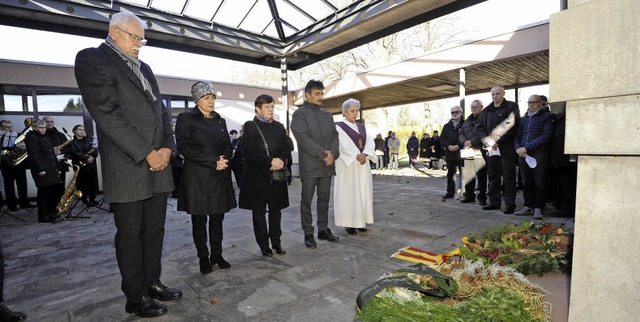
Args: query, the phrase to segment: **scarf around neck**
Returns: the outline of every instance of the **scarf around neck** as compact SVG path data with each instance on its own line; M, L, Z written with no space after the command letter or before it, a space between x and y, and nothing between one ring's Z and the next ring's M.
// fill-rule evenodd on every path
M109 35L105 40L105 44L115 51L125 62L129 68L133 71L140 80L143 86L144 90L150 94L154 101L158 101L152 90L149 82L144 76L141 71L141 61L138 59L131 56L116 45L112 38Z

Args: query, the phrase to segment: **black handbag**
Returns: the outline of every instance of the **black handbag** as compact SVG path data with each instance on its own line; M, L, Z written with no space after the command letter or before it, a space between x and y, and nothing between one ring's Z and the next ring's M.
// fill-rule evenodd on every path
M270 175L271 183L288 183L291 177L291 174L288 168L284 167L282 169L276 170L271 171ZM263 140L267 156L271 157L270 156L268 145L259 127L255 121L253 121L256 126L257 129Z

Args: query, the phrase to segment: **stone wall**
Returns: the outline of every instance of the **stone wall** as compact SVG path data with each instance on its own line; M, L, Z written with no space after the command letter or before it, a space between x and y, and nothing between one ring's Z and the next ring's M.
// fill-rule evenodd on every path
M569 321L632 321L640 318L640 258L638 248L640 244L640 179L640 0L568 0L568 9L552 15L550 24L550 101L566 103L567 123L566 152L578 155L578 174L574 254Z

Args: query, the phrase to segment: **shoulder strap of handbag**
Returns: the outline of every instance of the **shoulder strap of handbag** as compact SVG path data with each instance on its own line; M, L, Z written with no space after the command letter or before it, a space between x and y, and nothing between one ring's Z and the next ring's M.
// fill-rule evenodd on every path
M261 136L264 143L265 148L267 155L268 156L270 157L268 146L268 145L258 125L254 120L253 122L255 125L260 135Z

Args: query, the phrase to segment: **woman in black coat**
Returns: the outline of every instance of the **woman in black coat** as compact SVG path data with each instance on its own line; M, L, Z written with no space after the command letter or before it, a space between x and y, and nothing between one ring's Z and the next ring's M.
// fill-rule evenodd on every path
M283 125L273 119L274 105L274 97L264 94L257 97L254 104L256 115L254 119L245 123L244 127L242 151L244 158L244 177L240 191L239 202L239 208L252 210L253 224L255 237L263 255L272 257L273 253L269 245L269 239L272 247L279 254L286 254L281 245L281 209L289 207L288 188L286 183L271 183L271 170L278 170L285 166L284 162L290 152L287 144L286 133ZM265 216L267 205L269 209L268 227ZM265 145L265 140L268 147L268 154Z
M228 161L231 157L232 151L231 143L227 129L226 122L219 114L214 112L216 93L215 89L210 83L198 82L191 87L191 92L197 107L178 116L175 133L178 152L184 157L184 162L178 195L178 210L187 212L192 218L193 237L199 260L201 274L206 274L212 272L212 265L216 263L220 269L230 268L230 264L222 257L223 221L225 213L236 207L236 203ZM209 221L208 234L211 248L211 256L207 244L207 217Z
M90 206L98 206L95 200L98 188L96 160L99 151L94 146L94 141L93 137L87 137L84 126L78 125L73 127L74 139L70 144L71 148L71 158L74 165L79 166L79 172L76 184L76 189L82 192L82 200L85 205Z
M37 194L37 200L38 216L39 222L54 222L59 216L56 212L56 207L60 200L54 196L61 196L64 189L58 171L58 163L51 143L45 135L46 127L44 120L35 120L32 125L33 131L28 132L25 137L25 144L29 157L32 177L38 189Z

